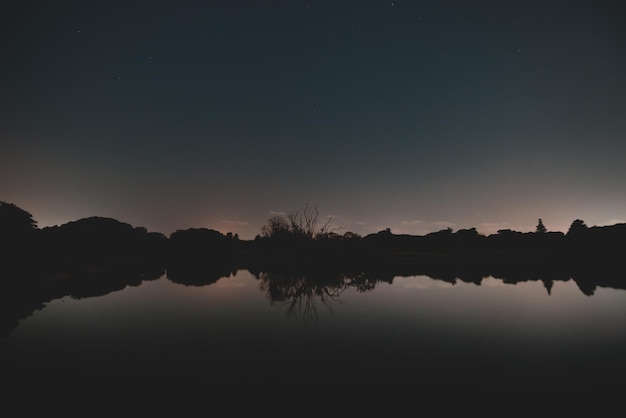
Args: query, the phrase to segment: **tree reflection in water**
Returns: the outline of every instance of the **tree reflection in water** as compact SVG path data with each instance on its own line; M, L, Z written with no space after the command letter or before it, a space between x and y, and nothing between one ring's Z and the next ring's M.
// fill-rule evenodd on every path
M319 318L318 306L324 307L332 315L332 304L341 303L340 295L346 290L350 288L358 292L366 292L374 289L376 284L379 280L373 280L363 273L349 274L327 271L287 272L271 272L263 271L252 273L260 282L260 290L264 292L272 305L277 305L285 309L287 316L301 320L308 325L314 325Z
M349 285L343 275L330 276L326 275L314 276L302 274L280 274L268 272L260 272L255 276L260 282L260 288L266 295L272 305L278 305L285 309L288 317L300 319L306 324L315 324L319 317L318 306L322 306L332 313L332 304L342 302L339 298Z

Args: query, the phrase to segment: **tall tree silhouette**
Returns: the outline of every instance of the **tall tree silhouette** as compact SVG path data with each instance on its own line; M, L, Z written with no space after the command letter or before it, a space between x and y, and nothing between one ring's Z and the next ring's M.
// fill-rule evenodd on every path
M546 233L547 231L546 227L545 227L541 218L539 218L538 221L538 223L536 227L536 233Z

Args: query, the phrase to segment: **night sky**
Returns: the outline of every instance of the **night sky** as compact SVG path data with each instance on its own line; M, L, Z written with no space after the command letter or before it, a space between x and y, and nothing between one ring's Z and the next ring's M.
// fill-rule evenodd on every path
M42 228L92 216L106 216L168 235L178 229L206 227L253 239L269 216L317 205L321 219L331 215L339 233L350 231L363 235L389 228L395 233L423 234L450 227L454 230L473 227L487 235L504 228L532 232L540 217L548 230L565 232L577 217L592 227L626 221L626 8L621 1L263 1L6 1L0 11L0 199L29 211Z

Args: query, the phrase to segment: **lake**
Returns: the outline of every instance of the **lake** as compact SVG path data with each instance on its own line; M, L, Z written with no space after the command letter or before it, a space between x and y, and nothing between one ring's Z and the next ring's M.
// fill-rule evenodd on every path
M228 384L262 384L276 382L371 384L399 383L425 386L434 385L526 388L601 387L623 387L626 368L626 290L597 287L591 295L583 293L574 280L528 280L512 284L490 276L475 283L418 276L396 276L387 280L368 281L357 278L324 281L255 273L240 269L209 284L187 285L170 280L166 274L95 297L63 297L46 302L43 308L22 319L3 341L1 352L2 368L15 379L52 383L61 377L80 379L110 376L140 384L145 382L198 381Z

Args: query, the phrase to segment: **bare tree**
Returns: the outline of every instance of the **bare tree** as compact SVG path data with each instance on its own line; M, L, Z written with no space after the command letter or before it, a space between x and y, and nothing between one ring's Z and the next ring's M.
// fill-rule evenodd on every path
M332 225L333 217L328 217L323 224L319 222L319 212L316 205L312 206L307 202L302 210L291 211L285 217L281 216L275 216L269 219L267 224L261 227L261 236L266 237L275 237L281 235L301 236L310 239L320 238L331 233L336 229Z

